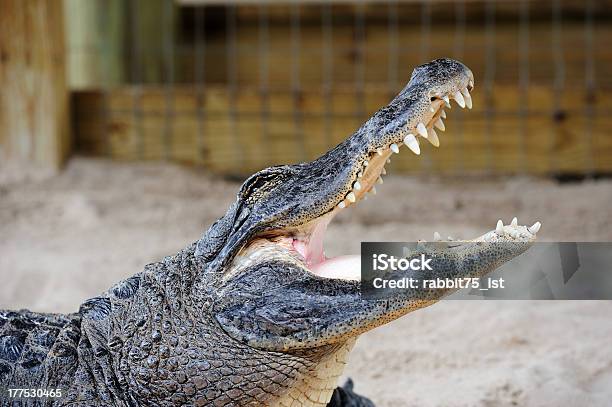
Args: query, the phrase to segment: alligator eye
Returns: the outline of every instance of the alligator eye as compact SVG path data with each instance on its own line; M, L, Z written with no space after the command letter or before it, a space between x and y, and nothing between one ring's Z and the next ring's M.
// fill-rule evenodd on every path
M431 97L430 100L432 102L436 100L436 97Z

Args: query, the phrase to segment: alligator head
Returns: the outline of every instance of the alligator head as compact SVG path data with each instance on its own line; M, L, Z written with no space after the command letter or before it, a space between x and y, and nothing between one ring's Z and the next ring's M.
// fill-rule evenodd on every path
M405 145L416 154L420 154L419 138L425 138L435 146L439 146L439 139L434 126L444 130L445 106L449 108L451 98L463 107L472 105L470 93L474 85L473 73L462 63L449 59L439 59L415 68L408 85L386 106L378 111L351 136L333 149L311 162L266 168L248 178L241 187L236 201L224 217L211 228L199 244L198 253L211 261L210 268L216 270L226 269L238 252L262 239L276 242L280 246L290 245L304 257L305 263L312 267L323 262L322 239L326 226L336 214L360 200L369 192L375 192L375 184L385 171L384 166L392 154L399 153L401 146Z
M461 107L472 107L470 92L474 85L473 73L462 63L449 59L439 59L415 68L408 85L385 107L379 110L350 137L330 151L311 162L267 168L253 175L244 182L235 201L224 217L214 224L197 244L196 255L203 259L206 283L197 289L209 290L212 299L211 314L226 333L238 343L269 354L305 358L313 362L308 373L290 387L305 398L328 402L347 355L357 335L437 301L449 291L405 291L380 302L360 296L360 256L326 257L323 246L325 229L334 216L356 204L369 193L375 193L375 184L385 172L385 165L392 155L404 149L420 155L419 141L426 140L438 147L439 139L434 127L444 130L445 110L453 99ZM539 223L528 229L513 221L511 225L498 224L495 230L473 240L446 245L440 242L420 248L435 260L435 277L475 277L483 275L526 250L535 238Z

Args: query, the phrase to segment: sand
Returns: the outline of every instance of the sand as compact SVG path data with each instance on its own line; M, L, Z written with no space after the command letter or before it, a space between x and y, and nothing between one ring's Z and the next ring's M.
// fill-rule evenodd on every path
M0 172L0 308L28 308L38 311L71 312L84 300L98 294L118 280L138 272L145 264L174 253L198 238L210 223L223 214L234 197L238 184L213 177L205 172L166 164L125 164L77 157L59 176L19 171L5 167ZM608 406L612 400L612 322L612 301L444 301L360 337L345 373L355 379L356 389L383 406L542 406L579 405ZM359 253L359 241L430 239L433 231L468 239L494 227L498 218L508 221L516 215L522 223L542 222L541 240L612 241L612 181L604 180L560 185L552 181L523 178L491 179L444 179L390 175L378 189L379 195L346 212L332 223L325 246L329 255Z

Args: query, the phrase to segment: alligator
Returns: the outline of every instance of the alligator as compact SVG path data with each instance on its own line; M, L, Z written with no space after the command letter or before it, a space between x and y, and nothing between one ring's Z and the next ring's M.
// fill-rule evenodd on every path
M358 335L440 300L452 290L400 290L381 301L360 295L360 256L325 257L323 246L325 231L332 218L373 192L385 170L385 163L404 146L420 155L420 139L439 146L439 138L433 127L444 130L445 111L453 99L459 106L472 108L473 73L462 63L449 59L438 59L415 68L407 85L389 104L378 111L346 140L312 162L266 168L252 175L242 185L227 213L210 226L201 238L178 253L146 266L141 272L118 283L99 296L85 301L76 313L66 315L37 313L26 310L0 312L0 399L3 405L109 406L327 406L371 406L373 402L353 392L351 382L340 388L337 384ZM524 252L534 241L541 224L520 227L515 218L509 225L499 221L495 229L475 239L446 242L436 233L432 242L418 244L414 253L427 252L436 266L432 276L455 278L482 276Z

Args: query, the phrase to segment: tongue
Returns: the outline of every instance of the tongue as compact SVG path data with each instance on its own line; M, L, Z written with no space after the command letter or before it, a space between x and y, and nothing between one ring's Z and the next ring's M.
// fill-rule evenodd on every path
M308 265L311 266L325 261L325 257L323 247L323 243L327 226L331 218L325 221L321 222L320 221L310 235L309 239L306 243L299 240L294 240L293 243L294 248L302 255Z
M345 255L328 259L311 267L311 272L321 277L334 279L355 280L360 280L361 276L361 256L357 255Z

